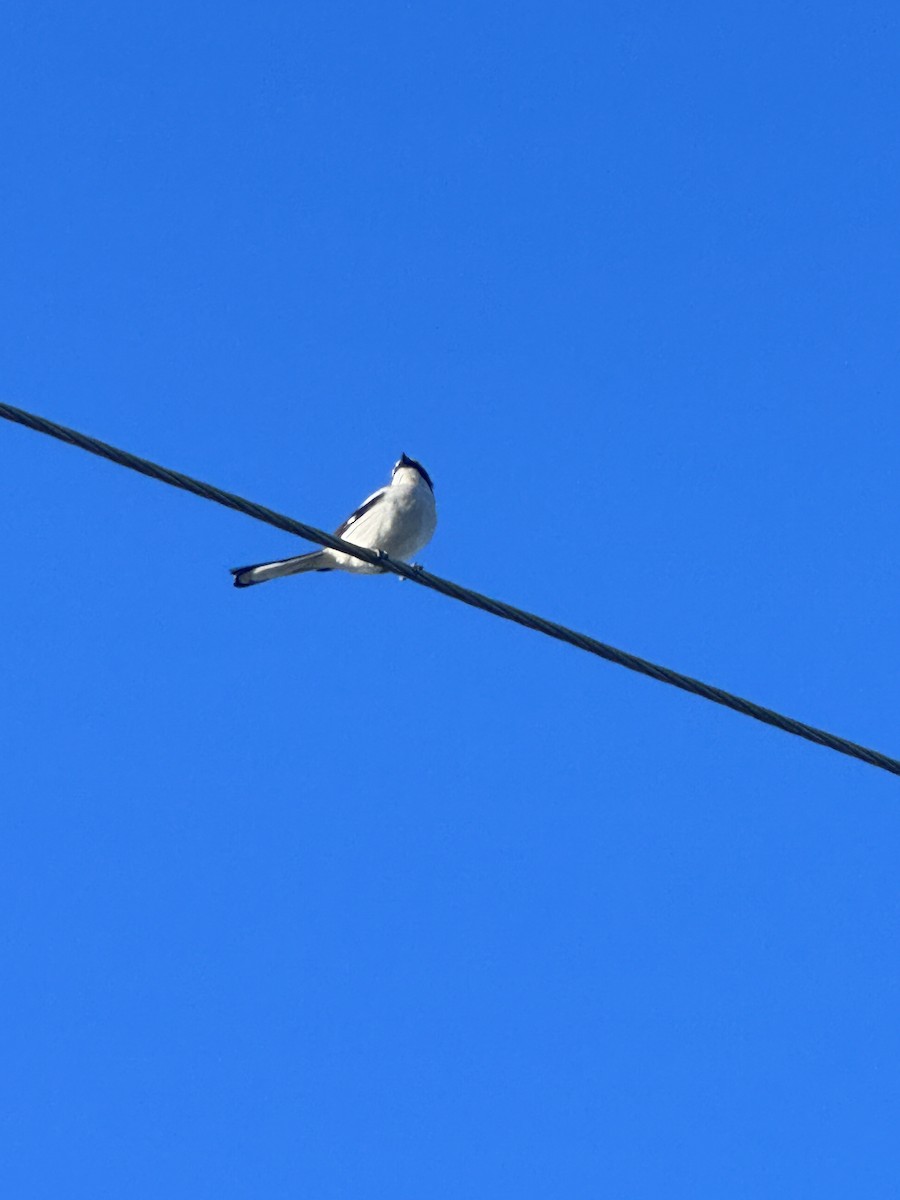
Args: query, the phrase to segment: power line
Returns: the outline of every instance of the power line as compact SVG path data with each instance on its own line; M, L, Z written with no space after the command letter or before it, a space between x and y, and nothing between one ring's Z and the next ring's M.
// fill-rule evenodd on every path
M0 403L0 417L73 445L158 480L220 504L309 541L335 549L382 568L456 600L561 641L599 657L734 710L742 714L899 776L900 761L773 711L718 688L640 658L538 616L483 595L372 550L368 550L208 484L150 462L98 440L12 406Z

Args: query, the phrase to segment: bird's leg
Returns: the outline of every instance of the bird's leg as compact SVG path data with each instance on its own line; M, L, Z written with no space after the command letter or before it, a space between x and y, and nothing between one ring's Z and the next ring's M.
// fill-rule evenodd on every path
M423 569L422 565L417 563L407 563L408 567L417 574L421 573ZM408 577L400 575L402 576L398 576L399 580L404 581Z

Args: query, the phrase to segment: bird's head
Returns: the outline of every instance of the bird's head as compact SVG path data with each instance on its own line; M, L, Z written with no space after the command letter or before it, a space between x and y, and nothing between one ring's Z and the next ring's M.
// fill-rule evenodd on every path
M433 492L433 483L428 473L420 463L410 458L404 453L394 466L392 472L392 484L398 484L413 483L417 481L417 476L421 478Z

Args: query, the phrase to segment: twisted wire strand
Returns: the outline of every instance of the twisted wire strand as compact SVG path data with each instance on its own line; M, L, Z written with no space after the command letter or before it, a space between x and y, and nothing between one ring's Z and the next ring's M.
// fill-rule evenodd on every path
M556 623L431 574L422 569L353 544L345 540L186 475L176 472L36 415L0 402L0 417L75 446L140 473L242 513L304 539L350 555L461 602L563 642L618 665L676 687L774 727L896 775L900 775L900 760L814 727L663 666L657 665Z

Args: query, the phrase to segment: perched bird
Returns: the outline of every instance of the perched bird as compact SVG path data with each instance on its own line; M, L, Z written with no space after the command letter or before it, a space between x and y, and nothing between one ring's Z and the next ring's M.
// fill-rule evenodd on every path
M393 468L391 482L368 497L335 532L337 536L359 546L384 552L387 556L406 561L430 541L436 527L436 510L432 480L421 464L403 454ZM246 587L284 576L312 571L343 570L358 573L383 573L381 568L327 547L317 551L286 559L232 569L235 587Z

